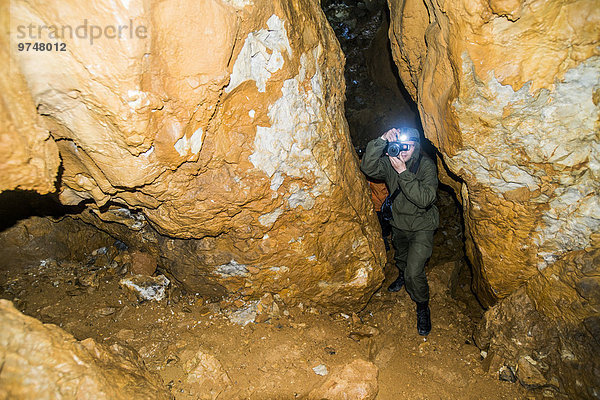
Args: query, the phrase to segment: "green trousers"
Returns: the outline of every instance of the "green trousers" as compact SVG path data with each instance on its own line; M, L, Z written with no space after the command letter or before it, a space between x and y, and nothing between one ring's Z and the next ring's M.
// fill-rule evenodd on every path
M434 231L407 231L398 229L393 226L392 235L392 241L395 252L395 263L400 273L404 275L406 289L412 300L419 303L429 301L429 288L425 271L425 264L432 253Z

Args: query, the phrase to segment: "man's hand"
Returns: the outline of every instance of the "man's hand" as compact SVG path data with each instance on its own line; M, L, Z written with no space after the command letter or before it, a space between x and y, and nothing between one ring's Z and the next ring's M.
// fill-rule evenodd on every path
M407 169L404 161L399 157L392 157L388 155L392 166L397 173L403 172ZM389 142L398 141L400 136L400 132L397 128L393 128L382 134L381 138Z
M405 162L399 157L392 157L388 155L389 158L392 166L397 173L399 174L403 172L407 169L406 166Z
M382 135L381 138L389 142L394 141L396 141L400 134L399 130L395 128L393 128L389 130Z

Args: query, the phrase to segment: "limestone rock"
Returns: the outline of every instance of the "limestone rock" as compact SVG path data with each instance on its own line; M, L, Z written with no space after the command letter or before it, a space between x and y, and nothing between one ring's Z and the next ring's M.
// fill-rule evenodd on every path
M37 112L35 99L31 95L25 78L11 62L1 62L0 67L0 90L3 100L0 104L0 191L14 189L34 190L43 194L55 191L54 182L56 178L60 161L57 146L42 120L44 119ZM0 56L5 61L11 59L11 55L16 47L16 43L10 43L8 35L3 35L0 39ZM10 24L10 5L7 1L0 4L0 23L7 28Z
M594 371L600 371L600 352L597 339L587 326L560 324L537 310L525 286L487 310L474 335L478 347L488 352L488 357L494 356L494 363L517 366L517 376L520 382L529 387L548 385L548 382L544 376L557 378L560 384L554 386L573 395L570 397L593 398L600 388L600 376ZM490 373L495 373L495 368L490 368ZM537 360L543 360L543 366L541 362L536 364Z
M259 323L268 321L273 318L276 318L280 316L280 308L276 301L270 293L265 293L262 297L258 303L256 310L257 316L255 321Z
M308 396L309 399L350 400L361 400L374 399L378 392L378 368L373 363L363 360L358 359L340 369L336 370L330 374L326 381L320 386L312 390Z
M568 252L598 246L592 235L600 230L600 220L595 212L600 204L600 140L598 136L600 60L596 44L600 29L600 12L594 1L582 0L570 3L536 1L529 3L481 0L438 6L413 0L391 1L393 52L404 82L419 105L426 135L441 151L447 168L462 179L461 193L467 231L467 252L477 268L479 297L489 304L506 296L528 279L551 265Z
M134 275L134 276L121 279L119 283L123 287L133 292L140 301L162 301L166 295L166 290L170 283L169 279L163 275L159 275L155 277L151 277L144 275Z
M59 221L54 221L48 218L35 217L20 221L10 228L0 232L0 266L6 266L9 262L13 268L21 268L40 264L40 261L50 259L66 259L76 261L86 261L87 255L94 249L109 245L115 241L110 236L91 226L69 218L65 218Z
M328 370L325 364L320 364L316 366L311 369L315 372L314 373L320 376L325 376L328 374Z
M390 38L395 61L403 81L418 104L426 136L441 152L440 178L459 194L464 210L466 251L474 267L474 288L483 304L489 307L500 299L507 299L502 309L516 322L519 310L509 311L508 306L520 304L518 288L525 286L533 311L541 313L533 324L556 333L562 343L567 343L571 335L581 331L585 340L592 340L584 321L597 315L596 297L591 292L600 267L597 251L600 247L600 137L597 132L600 113L600 54L597 45L600 34L600 9L594 0L577 0L569 3L538 0L527 2L503 0L495 1L424 2L416 0L392 0ZM574 368L560 368L565 382L573 378ZM518 359L518 352L513 352L510 362L514 366ZM579 393L585 390L567 384L569 390ZM581 346L587 349L594 343L586 343ZM540 340L535 334L528 341Z
M4 102L22 111L19 121L36 119L39 129L23 129L26 148L35 154L16 156L18 164L37 157L41 160L26 178L47 183L56 171L56 148L62 162L59 189L61 203L74 205L89 200L91 213L104 221L125 225L131 230L118 238L129 245L128 237L150 225L156 234L151 245L191 250L188 258L166 263L175 277L195 292L210 286L226 292L243 290L250 284L257 299L268 290L292 301L303 298L328 307L361 307L383 280L384 246L377 239L378 227L350 140L344 116L343 54L316 1L280 1L227 2L219 0L166 2L134 0L123 2L104 0L91 3L64 1L49 6L44 2L17 0L10 3L10 49L17 47L19 27L31 24L79 27L84 16L95 16L88 24L103 27L114 26L116 21L129 21L127 37L61 37L68 52L10 52L10 67L16 88L2 92ZM0 187L17 187L27 179L11 174ZM261 272L246 276L251 266ZM45 140L52 142L46 147L34 145ZM41 183L28 186L48 191Z
M499 380L512 383L516 382L516 378L512 369L508 366L503 365L498 371L498 376Z
M264 317L257 321L258 312L257 314L258 305L258 301L252 301L247 304L243 304L242 307L233 309L224 309L223 311L226 316L232 323L240 325L245 326L250 323L257 322L263 322L267 320L264 314L261 315Z
M548 382L540 370L536 366L537 362L529 356L524 356L519 359L517 365L516 373L517 377L522 384L527 387L532 388L544 386Z
M186 359L184 366L184 371L188 374L186 380L191 385L194 395L201 399L215 399L225 390L231 385L231 380L217 358L200 350L192 355L190 351L185 351L181 358Z
M0 363L3 367L0 371L0 399L44 399L67 398L122 399L142 398L155 399L171 399L170 395L163 386L160 378L147 370L143 363L134 352L117 345L107 347L90 339L78 341L61 329L54 325L42 323L17 311L8 300L0 300Z

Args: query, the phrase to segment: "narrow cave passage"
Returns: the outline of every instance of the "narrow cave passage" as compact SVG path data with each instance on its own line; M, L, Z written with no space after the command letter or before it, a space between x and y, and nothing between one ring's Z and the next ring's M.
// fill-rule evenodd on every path
M56 2L55 7L24 0L0 6L10 25L4 79L0 79L0 337L0 398L31 399L45 397L127 399L478 399L567 398L566 393L598 393L591 383L600 370L586 367L597 352L590 337L598 333L597 256L587 246L596 242L597 219L584 214L594 208L595 170L579 172L596 153L583 154L571 139L557 163L545 165L533 143L555 144L546 126L548 143L519 130L555 113L565 121L581 118L542 108L565 103L541 82L508 76L519 68L507 68L507 81L485 80L487 54L454 17L496 20L468 32L487 33L488 26L510 30L528 19L528 6L481 1L481 14L422 1L348 0L297 1L223 0ZM369 141L398 126L418 129L425 153L438 162L440 182L435 203L441 218L426 267L433 329L426 337L417 333L415 306L405 288L392 294L386 289L396 277L393 249L385 250L367 181L357 160ZM566 75L567 91L553 77L559 95L574 88L587 114L597 113L598 88L577 80L595 76L592 62L576 74ZM571 253L562 261L551 233L557 230ZM550 319L556 298L570 324ZM417 82L427 91L419 95L419 107L429 112L420 116L415 102ZM549 230L535 223L552 219L559 219ZM448 31L452 40L468 43L445 48ZM546 210L555 195L558 213ZM550 172L561 169L571 171L555 179ZM579 226L569 234L571 214ZM129 32L124 37L112 35L116 28ZM53 25L63 36L48 36ZM579 49L577 63L590 52ZM484 313L501 295L507 298ZM455 121L456 109L466 117Z

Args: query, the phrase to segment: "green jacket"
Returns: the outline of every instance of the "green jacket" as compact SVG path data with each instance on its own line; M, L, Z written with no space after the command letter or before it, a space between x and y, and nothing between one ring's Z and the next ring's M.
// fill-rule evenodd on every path
M439 213L435 204L438 181L435 163L427 156L423 155L417 172L414 174L408 170L419 155L415 153L407 163L407 170L399 174L394 170L388 156L383 155L387 143L384 139L378 138L369 142L361 163L361 170L370 177L385 180L391 195L399 186L402 190L395 199L392 208L393 219L390 224L398 229L410 231L435 230L439 223Z

